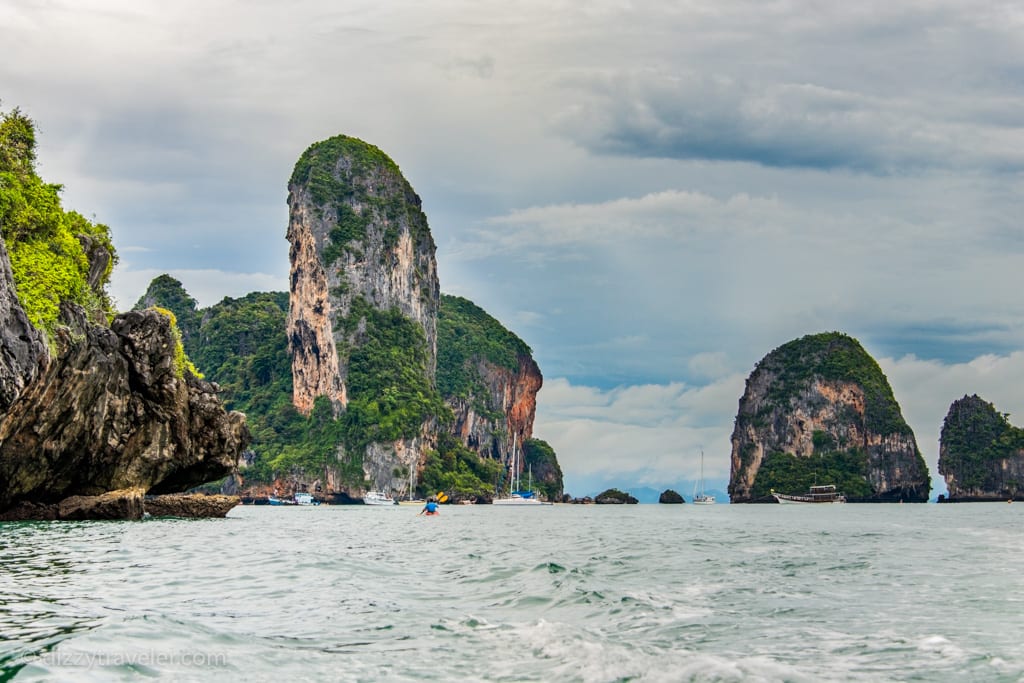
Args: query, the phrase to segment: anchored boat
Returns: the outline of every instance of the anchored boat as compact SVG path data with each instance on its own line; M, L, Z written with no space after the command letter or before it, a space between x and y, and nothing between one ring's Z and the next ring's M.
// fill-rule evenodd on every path
M846 503L846 498L844 494L836 491L836 486L831 484L826 485L821 485L811 486L808 494L802 495L793 495L777 493L773 488L770 494L781 504L801 504L824 503Z

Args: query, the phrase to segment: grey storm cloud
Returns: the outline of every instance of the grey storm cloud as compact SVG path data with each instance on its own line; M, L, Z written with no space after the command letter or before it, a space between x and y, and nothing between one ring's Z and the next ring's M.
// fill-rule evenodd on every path
M642 71L578 80L572 85L581 92L580 102L562 113L557 129L593 153L640 157L746 162L781 168L841 169L880 174L933 169L978 169L996 172L1024 171L1024 123L1014 118L1005 99L970 118L958 110L948 117L911 98L878 96L802 83L751 83L727 77L683 76Z

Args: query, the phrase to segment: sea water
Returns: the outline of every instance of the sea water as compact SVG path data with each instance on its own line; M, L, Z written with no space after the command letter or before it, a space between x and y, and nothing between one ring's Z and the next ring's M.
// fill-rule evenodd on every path
M420 517L414 507L237 507L225 519L0 524L0 680L509 681L1016 681L1024 678L1024 536L1021 531L1024 504L943 505L695 506L446 506L438 517Z

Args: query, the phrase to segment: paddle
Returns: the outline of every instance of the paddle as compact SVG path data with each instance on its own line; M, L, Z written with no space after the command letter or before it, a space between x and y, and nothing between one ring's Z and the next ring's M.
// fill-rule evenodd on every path
M438 492L437 496L436 496L438 504L439 503L446 503L448 500L448 495L443 492Z

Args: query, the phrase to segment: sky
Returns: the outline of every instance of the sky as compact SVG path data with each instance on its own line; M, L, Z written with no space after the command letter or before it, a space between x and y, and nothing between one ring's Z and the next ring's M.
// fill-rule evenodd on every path
M881 364L928 463L935 495L946 490L936 466L940 426L952 400L975 392L1024 425L1024 27L1024 4L941 0L886 2L619 0L494 2L490 0L202 1L7 0L0 7L0 110L18 107L38 124L40 174L64 186L64 205L110 226L120 258L110 290L122 309L130 308L154 276L170 272L204 306L253 291L288 290L287 181L297 157L312 143L340 133L364 139L391 155L420 196L436 243L441 291L471 299L528 342L544 375L534 432L556 449L570 493L592 493L607 486L689 487L698 474L702 450L708 487L724 490L729 476L730 435L746 377L771 349L806 334L837 330L855 336Z

